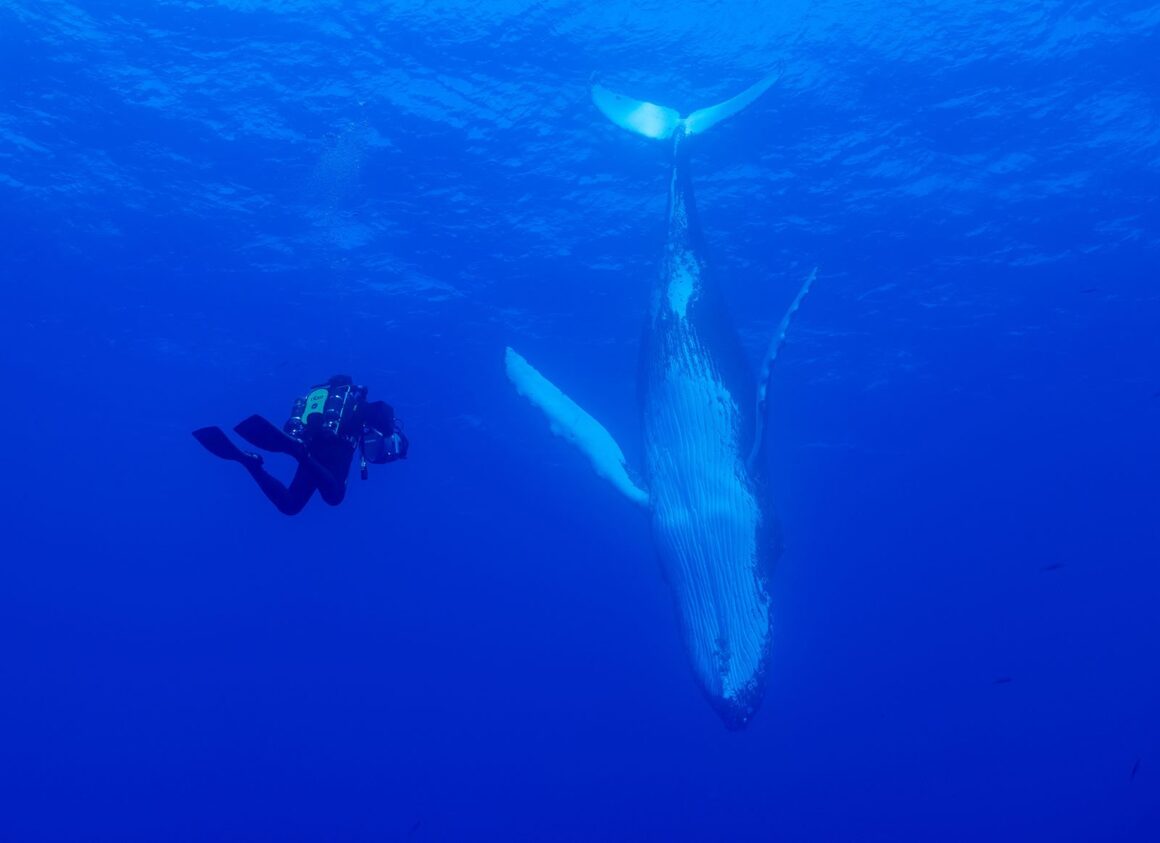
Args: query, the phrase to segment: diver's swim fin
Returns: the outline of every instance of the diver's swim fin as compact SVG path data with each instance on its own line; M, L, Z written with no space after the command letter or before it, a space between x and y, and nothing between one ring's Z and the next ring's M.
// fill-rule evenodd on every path
M234 461L247 465L261 466L262 462L260 455L244 451L237 447L219 427L207 427L193 431L194 438L212 454L222 459Z
M300 460L304 455L304 448L301 442L289 436L260 415L252 415L236 425L234 429L239 436L254 445L267 451L286 454Z

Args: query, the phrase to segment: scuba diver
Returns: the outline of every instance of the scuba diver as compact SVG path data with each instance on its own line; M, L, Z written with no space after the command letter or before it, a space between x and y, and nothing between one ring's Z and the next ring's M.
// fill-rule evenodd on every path
M290 417L281 430L260 415L252 415L235 426L236 433L249 443L266 451L287 454L297 461L297 468L288 488L265 470L261 454L240 450L219 427L206 427L193 431L193 436L211 453L223 459L241 463L272 503L285 515L300 513L316 489L327 504L337 506L344 499L348 474L356 450L360 456L360 475L366 480L368 463L383 464L407 457L409 443L390 405L382 401L366 402L367 387L353 384L351 377L339 375L316 387L295 402Z

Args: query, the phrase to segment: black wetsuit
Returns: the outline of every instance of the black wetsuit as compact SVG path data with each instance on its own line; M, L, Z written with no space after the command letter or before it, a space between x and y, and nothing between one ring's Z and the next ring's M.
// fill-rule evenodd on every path
M240 462L272 503L284 514L295 515L303 509L316 490L327 504L335 506L344 500L347 479L356 451L361 452L365 479L365 462L380 464L406 458L409 446L390 405L382 401L366 402L366 387L354 385L348 376L336 376L295 402L291 417L280 431L261 416L251 416L236 426L235 431L250 443L265 450L289 454L299 463L288 487L265 470L261 455L240 450L216 427L199 429L192 434L210 451L221 458Z

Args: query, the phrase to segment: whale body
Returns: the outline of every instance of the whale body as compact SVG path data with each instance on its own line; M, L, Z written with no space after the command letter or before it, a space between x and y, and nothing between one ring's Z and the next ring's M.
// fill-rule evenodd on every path
M653 283L640 371L641 429L644 462L638 481L610 433L509 347L506 353L506 371L518 391L546 412L554 432L572 441L625 496L648 510L655 549L675 602L685 648L699 685L728 728L745 727L762 700L772 643L769 571L781 548L761 456L769 375L792 318L814 279L811 273L786 313L755 378L705 259L689 168L690 138L743 109L775 81L768 77L727 102L681 117L675 110L615 94L597 85L593 90L594 102L614 123L633 132L672 145L667 234L661 268Z

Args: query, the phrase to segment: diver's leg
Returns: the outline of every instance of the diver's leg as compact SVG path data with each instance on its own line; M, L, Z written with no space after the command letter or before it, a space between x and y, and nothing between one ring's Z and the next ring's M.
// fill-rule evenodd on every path
M316 458L308 455L302 461L305 468L311 475L323 500L333 506L341 503L345 495L345 477L335 472Z
M270 501L284 514L294 515L301 511L313 493L316 486L311 471L299 466L288 488L264 469L262 456L254 453L243 451L231 442L219 428L211 427L199 429L193 432L194 437L209 451L220 458L241 463Z
M298 463L310 472L315 484L324 500L331 505L338 505L345 498L346 482L355 451L354 447L345 441L331 437L321 437L314 440Z
M346 485L345 481L336 481L331 486L318 486L320 495L326 503L332 506L337 506L344 500L346 489Z
M259 465L246 465L249 472L264 493L280 512L290 516L298 514L308 502L316 487L310 472L302 467L298 467L288 488Z

